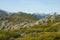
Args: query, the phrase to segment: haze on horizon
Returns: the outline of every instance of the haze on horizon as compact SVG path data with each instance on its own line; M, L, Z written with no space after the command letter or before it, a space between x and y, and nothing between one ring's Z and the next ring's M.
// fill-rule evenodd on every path
M0 0L0 10L4 10L10 12L17 12L21 11L21 12L34 13L41 13L54 12L60 12L60 0Z

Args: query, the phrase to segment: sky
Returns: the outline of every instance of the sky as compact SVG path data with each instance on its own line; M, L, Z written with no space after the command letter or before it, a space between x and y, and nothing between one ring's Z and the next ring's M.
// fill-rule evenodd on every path
M42 13L55 12L60 12L60 0L0 0L0 10L4 10L10 12L20 12L33 13Z

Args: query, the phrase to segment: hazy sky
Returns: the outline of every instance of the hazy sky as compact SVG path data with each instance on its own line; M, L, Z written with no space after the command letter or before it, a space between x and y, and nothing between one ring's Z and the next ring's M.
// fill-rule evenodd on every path
M36 11L36 13L47 12L60 12L60 0L0 0L0 9L10 12L18 12L19 11L31 13L35 13Z

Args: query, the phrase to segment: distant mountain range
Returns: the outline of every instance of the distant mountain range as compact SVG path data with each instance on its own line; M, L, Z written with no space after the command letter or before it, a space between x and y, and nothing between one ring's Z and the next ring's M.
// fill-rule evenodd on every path
M45 14L41 13L43 14L34 13L33 14L29 14L39 19L43 18L51 14ZM12 14L14 13L9 13L3 10L0 10L0 17L9 16L7 15ZM19 12L22 13L24 12ZM27 13L26 12L26 14L27 14Z
M51 15L49 14L42 14L44 13L41 14L36 13L32 14L32 15L39 19L44 18L47 16Z

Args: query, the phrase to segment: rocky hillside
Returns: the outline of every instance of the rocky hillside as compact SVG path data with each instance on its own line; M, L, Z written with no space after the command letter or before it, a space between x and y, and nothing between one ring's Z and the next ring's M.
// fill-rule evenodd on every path
M19 13L14 13L7 16L1 17L0 18L0 40L60 40L60 15L56 14L47 16L41 19L35 18L37 17L30 15L32 14L28 14L21 12L17 12Z
M44 18L37 21L38 24L42 24L51 23L55 23L60 22L60 15L58 14L54 15L51 15L47 16Z
M56 14L52 15L51 15L39 20L36 22L35 22L33 26L26 27L22 29L21 28L21 33L23 33L23 35L20 35L22 36L15 39L18 40L29 40L27 39L32 40L60 40L60 15Z
M58 25L60 21L60 15L52 15L46 16L46 17L39 20L39 19L34 16L33 16L30 14L25 13L21 12L17 12L19 13L14 13L7 16L3 17L0 18L0 30L17 30L18 28L18 30L22 28L31 26L38 25L44 25L53 24L57 24Z
M4 29L4 30L13 30L13 29L20 29L21 27L23 27L23 26L25 27L25 26L28 26L30 23L33 23L36 22L38 19L33 16L31 14L23 13L24 12L14 13L9 15L9 16L2 17L0 18L0 30L3 30ZM29 23L29 24L28 24Z

